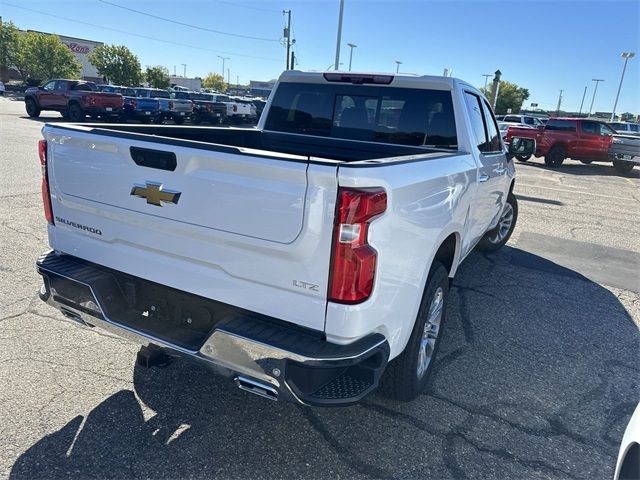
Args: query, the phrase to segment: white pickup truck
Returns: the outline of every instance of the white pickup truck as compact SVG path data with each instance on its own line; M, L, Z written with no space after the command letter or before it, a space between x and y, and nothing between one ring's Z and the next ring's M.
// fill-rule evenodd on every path
M36 261L44 282L39 296L71 320L194 358L233 378L240 388L261 396L318 406L354 404L381 385L388 394L403 401L413 399L425 389L442 334L450 282L463 259L476 247L492 252L506 243L518 219L512 156L534 153L535 140L515 138L505 149L490 107L476 88L458 79L444 77L291 71L282 74L256 129L139 125L47 124L38 148L43 172L42 191L51 249Z

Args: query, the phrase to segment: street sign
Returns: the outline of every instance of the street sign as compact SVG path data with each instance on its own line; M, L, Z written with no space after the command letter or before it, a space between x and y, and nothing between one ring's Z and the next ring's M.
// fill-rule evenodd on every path
M507 109L507 114L511 114L512 113L512 109L510 108Z
M538 107L538 103L531 103L531 107Z

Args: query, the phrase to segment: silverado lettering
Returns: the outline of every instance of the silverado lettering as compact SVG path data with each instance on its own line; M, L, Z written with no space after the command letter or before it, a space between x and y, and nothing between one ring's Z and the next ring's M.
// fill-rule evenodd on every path
M80 224L60 217L56 215L55 220L56 222L65 224L81 230L87 231L94 234L102 235L102 231L99 229Z

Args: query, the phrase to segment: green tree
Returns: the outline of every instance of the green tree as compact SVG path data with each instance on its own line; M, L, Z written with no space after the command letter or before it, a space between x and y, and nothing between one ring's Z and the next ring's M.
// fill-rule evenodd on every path
M511 108L511 113L518 113L521 109L524 102L529 98L530 94L528 88L523 88L514 83L506 81L501 81L495 110L496 115L502 115L507 114L507 110ZM491 98L491 87L488 87L486 92L484 88L480 89L485 96L489 99Z
M143 77L140 63L137 56L132 53L126 46L118 45L99 45L88 55L88 59L91 64L95 66L99 74L104 76L112 83L116 85L131 86L138 86L142 81Z
M33 32L28 32L19 34L18 51L14 60L14 64L24 78L36 79L42 81L52 78L79 78L82 66L68 47L59 40L58 36Z
M19 49L19 38L20 34L18 28L11 22L6 23L0 22L0 80L7 81L8 77L8 68L15 65L16 60Z
M226 91L227 86L222 75L215 73L210 73L202 80L202 85L204 88L211 89L221 92Z
M170 84L169 72L168 69L162 66L155 66L153 67L147 67L145 73L145 78L151 87L164 89L169 88Z

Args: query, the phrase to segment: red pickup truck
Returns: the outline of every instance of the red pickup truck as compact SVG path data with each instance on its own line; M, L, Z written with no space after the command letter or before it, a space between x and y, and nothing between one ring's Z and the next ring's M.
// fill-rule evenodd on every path
M92 118L103 117L122 117L124 103L122 94L98 92L95 83L76 80L55 79L47 82L42 86L27 89L25 93L25 106L28 115L33 118L38 117L43 110L58 111L66 118L74 122L82 122L89 114Z
M544 156L545 165L552 167L560 166L567 157L585 163L590 163L594 161L608 161L608 152L615 130L604 122L575 118L551 118L544 127L539 127L535 129L514 127L509 127L505 140L508 144L513 136L536 139L536 156ZM528 161L526 157L516 157L521 161Z

